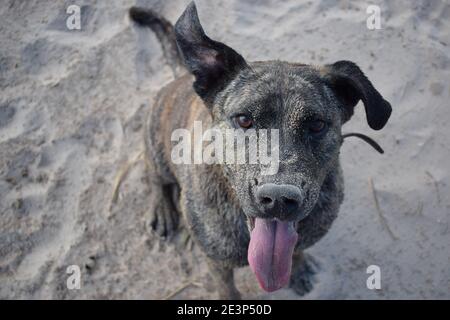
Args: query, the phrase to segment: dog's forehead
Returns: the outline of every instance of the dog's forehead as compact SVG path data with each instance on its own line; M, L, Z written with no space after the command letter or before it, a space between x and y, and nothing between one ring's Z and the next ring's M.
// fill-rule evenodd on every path
M235 78L227 89L228 95L226 106L231 109L251 108L253 112L261 112L268 111L290 113L297 118L306 117L315 113L321 113L326 112L326 102L329 97L329 93L321 79L319 70L312 66L275 61L273 62L258 62L250 64L250 69L244 71Z

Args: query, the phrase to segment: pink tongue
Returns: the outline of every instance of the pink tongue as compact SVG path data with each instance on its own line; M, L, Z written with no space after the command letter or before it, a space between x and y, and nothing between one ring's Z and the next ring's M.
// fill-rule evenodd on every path
M255 218L255 226L250 235L251 238L248 250L248 259L251 269L255 274L262 288L269 292L277 290L288 284L290 276L293 251L298 238L298 235L294 227L292 222L285 222L278 220Z

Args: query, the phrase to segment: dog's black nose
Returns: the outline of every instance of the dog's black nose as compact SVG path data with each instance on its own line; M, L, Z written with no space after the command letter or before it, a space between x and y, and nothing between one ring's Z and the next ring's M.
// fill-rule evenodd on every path
M283 219L289 219L294 218L294 215L299 214L299 209L303 200L302 192L299 188L293 185L280 185L271 183L267 183L258 187L256 191L256 200L260 209L264 215L275 218Z

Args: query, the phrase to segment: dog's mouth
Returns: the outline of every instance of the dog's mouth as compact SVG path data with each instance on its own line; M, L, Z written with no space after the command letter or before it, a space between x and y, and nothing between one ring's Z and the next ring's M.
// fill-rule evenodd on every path
M290 277L292 262L292 256L298 239L298 235L296 230L297 222L289 221L282 221L278 219L268 219L253 217L247 217L247 223L250 233L250 242L248 250L248 260L250 267L255 274L262 289L269 292L277 290L288 284Z
M249 216L245 215L246 219L246 222L249 233L251 234L255 226L255 220L258 219L252 216ZM292 226L296 231L299 221L290 221L291 224L292 222ZM278 220L276 219L268 219L271 220Z

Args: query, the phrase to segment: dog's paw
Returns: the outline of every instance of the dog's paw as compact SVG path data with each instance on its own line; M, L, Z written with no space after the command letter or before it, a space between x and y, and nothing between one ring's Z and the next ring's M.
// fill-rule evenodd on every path
M172 207L165 198L160 198L152 203L152 207L150 209L150 218L148 224L150 232L154 233L160 237L164 239L168 239L172 237L177 229L178 225L178 214Z
M308 254L304 254L303 260L301 264L297 265L295 270L292 271L290 282L290 286L295 292L301 296L305 295L313 289L314 285L317 281L315 276L317 272L321 269L320 264L315 258Z

